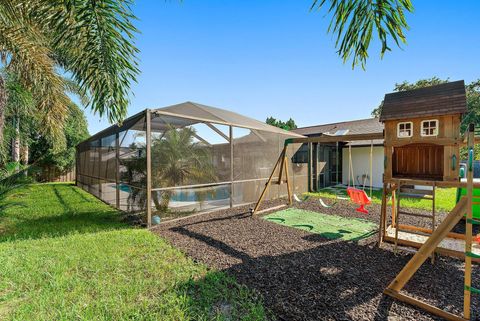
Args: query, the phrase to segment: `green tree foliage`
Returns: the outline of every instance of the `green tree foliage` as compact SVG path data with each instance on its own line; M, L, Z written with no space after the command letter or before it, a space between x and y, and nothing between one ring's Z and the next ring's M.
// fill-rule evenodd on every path
M167 130L163 136L153 139L151 148L152 154L152 186L157 187L168 187L216 182L218 179L211 158L212 152L211 147L207 146L195 139L196 133L194 128L185 127L179 129L171 128ZM145 186L146 182L146 159L145 153L139 153L137 158L121 160L122 164L127 169L124 173L122 179L135 186ZM172 195L172 191L153 192L152 196L156 209L164 213L168 211L168 205ZM146 195L144 189L133 189L129 196L131 203L140 204L146 204ZM209 191L204 189L196 191L196 199L200 201L204 200ZM144 146L130 146L131 149L144 148Z
M289 120L285 122L277 119L273 117L269 117L266 119L266 123L273 126L289 131L297 128L297 126L292 118L289 118Z
M68 114L65 122L63 134L64 134L65 147L60 150L54 146L56 142L51 140L48 136L42 136L38 135L38 131L30 131L31 144L30 146L32 162L33 162L40 166L51 166L55 167L61 171L66 171L72 169L75 164L76 150L76 145L89 137L87 120L82 110L75 103L70 103L68 107ZM34 128L42 125L38 122Z
M410 0L379 0L375 1L367 0L314 0L311 9L318 10L326 7L328 14L332 17L328 28L328 32L333 34L338 55L343 59L344 63L351 59L353 68L358 65L365 69L369 46L376 34L381 43L380 53L382 58L386 51L391 51L389 41L393 41L399 47L406 42L405 32L408 28L405 16L405 12L413 12L413 6Z
M0 2L0 55L1 63L9 73L16 74L21 85L33 95L36 103L37 115L44 123L38 130L62 142L63 136L63 127L68 116L70 102L65 91L65 82L62 76L66 71L88 99L88 105L92 110L114 122L120 121L125 117L129 101L130 83L135 80L138 71L136 55L138 51L134 44L134 35L137 31L132 22L135 18L130 8L131 0L14 0ZM4 82L0 78L0 141L2 141L6 92Z

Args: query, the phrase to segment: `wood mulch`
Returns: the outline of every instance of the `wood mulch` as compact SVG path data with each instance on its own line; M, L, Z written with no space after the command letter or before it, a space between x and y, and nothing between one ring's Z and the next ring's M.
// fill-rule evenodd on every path
M216 269L223 270L236 278L238 282L261 294L265 305L277 320L439 320L424 311L394 300L381 293L411 257L412 253L402 252L395 254L387 243L378 248L377 235L357 242L347 242L340 239L332 240L301 230L280 225L249 214L249 206L237 208L219 211L178 221L163 223L152 230L194 259ZM427 261L403 290L413 296L451 312L461 314L463 307L463 261L447 257L441 257L436 260L434 265ZM293 206L329 214L363 218L379 223L380 205L369 205L370 215L355 212L353 204L341 200L330 208L325 208L314 198ZM430 222L420 223L417 218L405 217L406 223L429 227ZM479 308L478 299L473 295L473 314L478 315ZM281 200L266 202L265 208L280 204ZM473 279L476 286L480 275L474 267Z

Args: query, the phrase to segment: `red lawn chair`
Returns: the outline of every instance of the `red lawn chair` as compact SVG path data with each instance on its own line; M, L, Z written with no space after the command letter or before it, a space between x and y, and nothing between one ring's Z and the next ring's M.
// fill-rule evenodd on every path
M369 213L367 209L366 210L364 206L370 204L371 202L370 198L368 196L365 192L364 190L359 189L351 187L347 187L347 192L352 202L357 203L355 204L361 205L355 210L362 213L367 214Z

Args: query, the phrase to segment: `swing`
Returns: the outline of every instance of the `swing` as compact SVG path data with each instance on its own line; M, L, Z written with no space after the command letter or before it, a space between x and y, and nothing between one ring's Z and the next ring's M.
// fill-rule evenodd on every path
M332 205L327 205L320 197L319 200L320 205L326 208L330 208L334 206L336 206L334 205L338 202L336 201L331 204Z
M361 189L355 187L355 183L353 171L353 166L351 149L351 145L349 145L349 164L348 183L347 192L349 196L351 201L359 205L359 207L355 210L362 213L367 214L369 213L365 206L371 204L372 186L372 166L373 144L373 140L371 141L370 156L370 198L365 191L365 178L363 184L363 188ZM352 182L352 187L350 187L350 182ZM349 179L352 178L352 180Z
M309 196L308 195L303 198L303 200L299 200L301 199L295 194L293 194L293 196L296 202L301 203L307 200L308 200Z

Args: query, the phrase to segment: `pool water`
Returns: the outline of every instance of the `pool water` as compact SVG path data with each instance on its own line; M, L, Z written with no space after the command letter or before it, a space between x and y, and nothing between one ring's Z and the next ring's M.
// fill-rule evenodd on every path
M181 190L175 190L172 195L170 200L177 202L190 202L207 201L224 200L230 198L230 186L217 186L215 187L201 188L197 189ZM119 184L119 190L127 193L131 193L133 189L129 186L124 184Z

